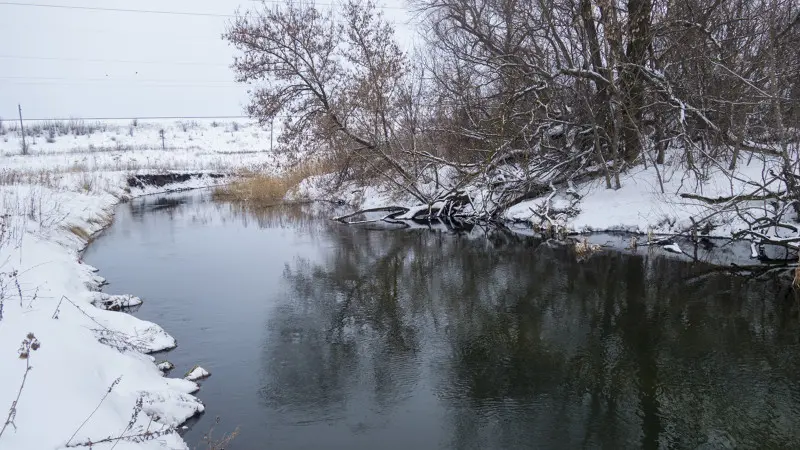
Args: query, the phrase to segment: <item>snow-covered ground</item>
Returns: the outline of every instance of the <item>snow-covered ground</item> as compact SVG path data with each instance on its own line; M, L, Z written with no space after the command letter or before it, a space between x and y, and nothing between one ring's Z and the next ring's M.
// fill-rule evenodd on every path
M33 131L37 136L26 136L26 142L29 146L28 155L22 155L22 141L18 131L10 131L14 123L5 125L6 132L0 131L0 153L2 160L0 167L4 174L19 172L34 172L56 170L62 172L162 170L225 170L235 167L259 168L268 163L279 163L279 161L265 160L265 155L270 155L272 132L251 121L200 121L184 120L163 122L138 121L135 126L131 123L80 123L71 125L73 131L68 134L59 134L70 126L64 125L60 128L51 123L38 123L26 124L28 134ZM164 130L164 148L160 137Z
M636 233L672 234L685 234L692 228L692 218L699 223L713 213L708 204L698 200L680 197L680 194L694 194L709 198L728 197L744 194L754 189L748 182L762 184L767 163L755 159L748 163L745 159L732 174L720 168L711 169L701 182L680 164L660 165L658 173L652 165L647 168L638 166L621 175L621 189L606 189L604 179L597 179L575 185L575 191L581 198L574 206L579 212L576 216L558 218L561 225L574 232L624 231ZM717 237L729 237L734 233L748 227L734 212L712 215L711 220L714 225L706 235ZM504 218L515 221L540 221L532 210L539 210L549 195L514 205L506 211ZM574 197L562 189L551 199L553 208L563 209L570 205ZM659 175L663 183L663 193L659 179Z
M57 449L72 447L123 449L187 448L174 428L205 407L192 393L200 387L192 380L165 378L148 353L175 347L176 341L157 324L140 320L124 312L105 310L107 301L136 304L136 297L105 297L96 292L102 282L93 268L81 262L81 252L93 235L111 223L115 205L126 198L178 188L210 186L221 182L219 178L199 175L180 185L129 187L126 181L131 174L178 172L235 172L241 170L279 170L286 160L269 152L269 133L249 122L213 124L151 123L104 125L104 130L84 135L58 135L48 143L49 133L31 139L30 155L22 155L19 134L7 131L0 140L0 305L0 450ZM20 346L31 332L37 344L20 357ZM166 150L161 150L160 129L165 129Z

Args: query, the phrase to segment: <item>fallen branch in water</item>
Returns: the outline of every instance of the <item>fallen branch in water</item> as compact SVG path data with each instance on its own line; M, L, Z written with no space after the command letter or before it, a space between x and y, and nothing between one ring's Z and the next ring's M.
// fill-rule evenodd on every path
M355 223L358 222L348 222L347 219L360 215L373 212L383 212L387 211L393 213L406 212L410 210L404 207L394 206L388 206L386 207L382 207L366 209L357 211L353 213L342 216L334 217L333 220L348 224Z

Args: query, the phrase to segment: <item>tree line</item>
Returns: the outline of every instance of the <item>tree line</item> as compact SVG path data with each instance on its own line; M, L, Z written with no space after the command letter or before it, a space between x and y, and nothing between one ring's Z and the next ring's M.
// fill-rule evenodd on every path
M589 178L601 177L609 190L621 187L620 173L638 164L658 169L666 163L677 164L701 182L717 171L735 180L738 166L754 159L767 162L768 172L743 195L748 202L771 202L770 226L785 224L785 214L800 214L800 169L798 161L798 132L800 125L800 0L411 0L409 7L415 14L419 42L411 52L401 51L393 27L372 0L349 0L340 7L325 9L308 2L269 3L237 15L224 36L240 51L233 65L239 81L254 84L248 113L264 122L285 116L280 142L288 149L325 153L340 179L380 179L426 204L453 215L469 210L472 216L495 217L513 204ZM741 214L755 216L735 198L727 203L692 194L714 208L742 208ZM485 194L480 199L463 197L465 186L480 186Z

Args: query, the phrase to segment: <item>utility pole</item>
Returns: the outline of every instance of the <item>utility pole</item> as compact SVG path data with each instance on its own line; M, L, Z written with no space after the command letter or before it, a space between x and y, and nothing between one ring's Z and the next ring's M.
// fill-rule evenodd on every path
M25 134L22 116L21 104L18 104L19 117L20 121L20 127L22 138L22 154L27 156L28 152L28 148L25 139Z

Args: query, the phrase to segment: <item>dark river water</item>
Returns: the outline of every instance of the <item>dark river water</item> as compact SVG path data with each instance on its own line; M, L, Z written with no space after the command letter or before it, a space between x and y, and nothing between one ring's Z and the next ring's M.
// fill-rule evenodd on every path
M112 227L89 248L84 258L109 280L106 292L139 294L146 302L133 314L161 325L179 341L179 348L158 357L175 362L177 377L197 363L212 372L197 394L207 405L207 413L190 423L185 437L191 448L204 449L201 439L219 416L215 437L239 427L240 433L230 449L403 449L658 448L800 448L800 332L795 301L777 282L740 279L654 250L640 249L637 254L603 251L579 263L568 248L500 231L455 234L428 230L379 230L334 223L316 206L277 208L257 213L209 201L207 192L138 199L119 207Z

